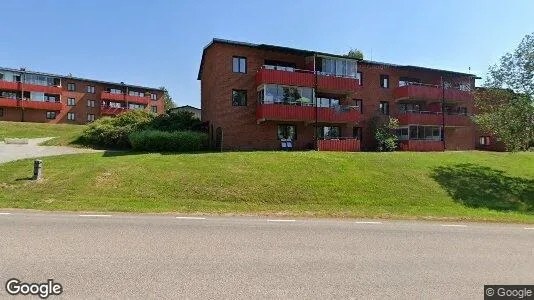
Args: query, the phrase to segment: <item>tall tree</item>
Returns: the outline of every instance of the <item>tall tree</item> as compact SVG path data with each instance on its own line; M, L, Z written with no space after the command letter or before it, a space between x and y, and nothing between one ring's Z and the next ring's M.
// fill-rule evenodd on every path
M489 68L488 76L485 83L485 88L478 90L475 94L475 104L477 112L473 119L480 129L491 134L503 142L508 151L526 150L534 139L534 105L533 101L534 93L534 33L526 36L512 53L508 53L501 57L499 64L494 65Z
M163 99L164 101L164 108L166 112L167 110L175 107L176 106L171 97L168 91L165 87L160 87L160 89L164 91Z
M357 49L352 49L345 55L348 57L352 58L363 59L364 57L363 52Z
M487 79L485 83L485 87L498 88L508 88L517 93L526 94L531 97L534 96L534 33L526 35L515 50L511 53L507 53L501 57L499 64L494 65L490 67Z

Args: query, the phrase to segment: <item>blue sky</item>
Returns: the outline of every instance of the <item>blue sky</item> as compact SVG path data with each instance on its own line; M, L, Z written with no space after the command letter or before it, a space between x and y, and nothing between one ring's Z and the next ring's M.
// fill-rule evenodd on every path
M203 47L214 37L258 43L265 43L342 54L353 48L362 49L366 58L386 62L417 65L461 71L469 71L484 76L488 66L498 61L501 55L514 49L523 36L534 31L534 1L478 1L473 0L451 1L312 1L291 0L279 1L177 1L171 0L131 1L40 1L18 0L3 2L0 55L0 66L17 68L23 66L32 70L105 80L152 86L165 86L179 105L200 105L200 85L196 78Z

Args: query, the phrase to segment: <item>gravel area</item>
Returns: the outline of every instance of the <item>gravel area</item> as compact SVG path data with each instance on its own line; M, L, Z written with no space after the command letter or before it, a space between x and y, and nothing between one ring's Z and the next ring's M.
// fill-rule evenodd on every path
M16 160L30 158L35 158L47 156L52 156L65 154L84 153L95 152L99 150L76 148L61 146L39 146L39 144L53 138L36 138L28 140L28 144L7 144L3 141L0 142L0 164Z

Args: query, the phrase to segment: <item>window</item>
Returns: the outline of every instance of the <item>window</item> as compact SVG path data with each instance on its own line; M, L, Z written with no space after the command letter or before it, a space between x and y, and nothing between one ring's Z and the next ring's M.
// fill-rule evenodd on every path
M245 90L233 90L232 93L232 105L235 106L246 106L247 104L247 91Z
M46 114L46 118L49 119L55 119L56 117L56 112L54 111L47 111Z
M345 59L323 58L319 57L317 64L318 71L324 74L329 75L343 76L355 78L357 77L357 61L349 59Z
M491 145L490 144L490 137L488 136L480 136L479 140L479 144L485 146Z
M385 101L381 101L379 105L379 109L381 113L381 114L385 115L389 115L389 102Z
M407 127L403 127L405 128L400 128L396 129L396 136L397 136L399 140L408 140L409 138L409 128Z
M363 76L362 72L357 72L356 77L356 79L360 80L359 81L359 85L362 86L363 86Z
M362 128L360 127L353 127L353 137L359 140L361 140L362 134Z
M236 73L247 73L246 62L247 59L244 57L233 57L232 68L233 72Z
M3 117L4 115L4 108L0 108L0 117Z
M146 106L141 104L129 103L128 106L129 109L139 109L143 110L147 107Z
M363 100L361 99L355 99L354 102L355 100L355 105L357 110L361 113L363 113Z
M420 111L420 106L419 104L407 103L402 103L398 105L399 112L402 113L416 113Z
M87 85L86 87L86 91L87 93L91 93L94 94L95 92L95 87L93 86Z
M95 119L95 115L93 114L88 114L87 117L87 121L89 122L93 122Z
M291 104L312 105L313 93L313 89L305 87L295 87L269 84L264 86L265 95L259 95L260 102L268 104L270 103L283 104Z
M389 76L387 75L380 75L380 86L383 88L389 88Z
M87 103L87 107L96 107L96 101L94 100L88 100Z
M320 139L327 139L338 138L341 136L341 132L340 127L336 126L325 126L323 127L318 127L317 130L317 137Z
M4 74L2 73L0 73L0 80L4 80Z
M157 100L157 95L153 93L151 93L150 96L151 100Z
M142 92L140 92L131 90L127 93L131 96L144 97L144 93Z
M278 139L287 139L296 140L297 136L296 127L295 125L278 125L277 136L278 134Z
M111 88L109 91L111 92L109 93L116 94L122 94L122 90L118 89Z
M44 97L45 102L55 102L59 99L56 98L58 97L54 95L49 95L45 94Z
M467 115L467 107L458 107L458 114L465 115Z
M75 113L69 112L67 115L67 119L70 120L75 120Z
M437 126L409 126L409 139L412 140L440 140L441 138L441 127Z
M67 101L67 105L70 106L75 106L76 104L75 98L68 98Z
M67 86L67 90L70 91L75 91L76 87L75 89L75 84L73 83L68 83Z
M157 106L153 105L152 107L151 105L151 110L153 113L157 113Z
M19 75L13 75L13 81L16 82L21 82L21 76Z

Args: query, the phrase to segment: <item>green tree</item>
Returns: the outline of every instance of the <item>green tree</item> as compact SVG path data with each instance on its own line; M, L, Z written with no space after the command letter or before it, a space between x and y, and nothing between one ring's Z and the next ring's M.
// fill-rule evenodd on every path
M499 64L494 65L489 68L488 76L485 83L485 87L498 88L503 88L512 89L514 92L519 93L526 94L531 97L534 96L534 33L526 35L515 50L511 53L507 53L501 57Z
M515 50L502 56L499 63L490 67L484 88L478 90L475 94L475 105L478 113L472 118L481 130L491 134L504 143L507 151L515 151L526 150L534 139L534 108L533 104L534 90L534 34L529 34L523 39Z
M171 97L168 91L165 87L160 87L160 89L164 91L163 99L164 101L164 107L165 111L175 107L176 106Z
M347 54L346 56L352 58L363 59L364 57L363 52L357 49L351 49Z
M390 116L374 116L371 122L375 133L375 137L377 144L377 151L384 152L391 152L396 150L398 142L398 138L395 134L395 130L399 127L398 119Z

